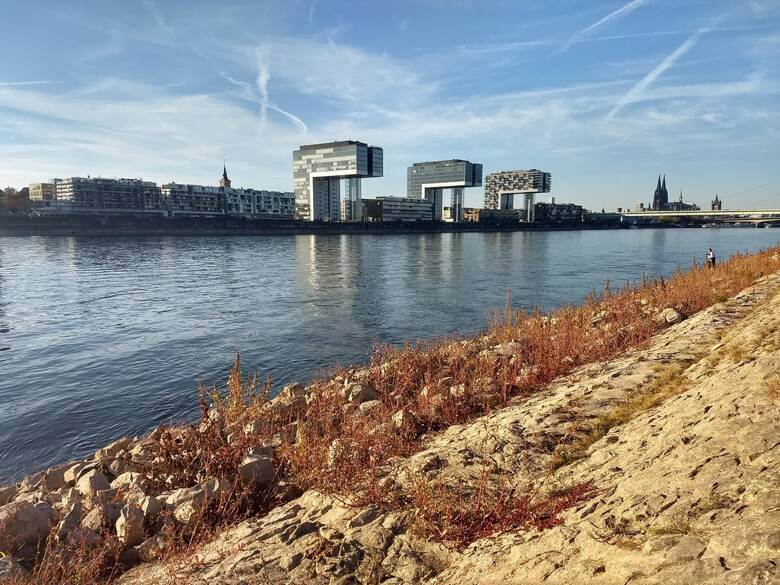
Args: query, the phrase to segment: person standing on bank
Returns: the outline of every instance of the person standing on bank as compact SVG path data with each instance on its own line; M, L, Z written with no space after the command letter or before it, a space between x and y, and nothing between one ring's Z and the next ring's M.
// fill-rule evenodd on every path
M710 247L707 252L706 256L707 260L707 263L710 268L714 268L716 264L716 259L715 254L712 248Z

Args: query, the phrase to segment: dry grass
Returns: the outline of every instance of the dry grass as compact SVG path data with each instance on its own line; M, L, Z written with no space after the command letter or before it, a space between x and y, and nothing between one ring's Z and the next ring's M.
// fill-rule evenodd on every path
M127 568L121 561L123 548L113 535L105 533L98 544L90 543L83 539L72 540L66 543L58 543L52 534L48 539L39 560L29 574L22 574L2 580L3 585L101 585L109 583Z
M661 404L669 398L683 392L690 381L683 374L685 365L676 364L657 369L657 377L645 387L640 388L625 401L609 411L601 415L590 425L588 433L568 444L563 444L558 447L552 464L554 469L567 465L584 457L590 446L608 434L612 428L624 425L638 414L644 412Z
M767 394L772 400L776 402L780 402L780 376L776 376L766 381L765 386L765 390Z
M522 493L506 479L491 482L485 473L475 486L466 482L454 485L438 481L431 483L421 480L416 483L411 494L410 509L414 510L414 519L411 526L412 532L420 536L462 548L477 540L502 532L533 528L543 530L561 523L560 513L590 497L594 491L590 483L579 484L545 493Z

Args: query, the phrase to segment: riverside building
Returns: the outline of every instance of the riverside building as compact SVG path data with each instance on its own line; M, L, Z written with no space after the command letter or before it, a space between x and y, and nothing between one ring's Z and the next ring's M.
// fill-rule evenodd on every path
M212 216L225 214L225 197L221 187L190 184L180 184L173 182L161 186L162 193L166 200L168 207L171 216Z
M534 213L535 221L543 223L556 224L579 224L583 223L585 216L585 211L582 206L571 203L556 203L553 197L549 203L543 202L536 203Z
M245 217L264 217L286 219L293 219L295 211L295 195L291 192L283 192L238 188L228 188L224 189L226 204L226 210L229 215L237 215Z
M55 180L49 182L32 183L28 185L28 189L30 201L33 202L42 207L49 207L56 199L57 194Z
M511 170L492 173L486 176L485 183L484 205L486 209L514 210L514 198L516 194L523 195L524 199L525 221L534 222L535 204L535 197L537 193L549 193L551 186L551 173L536 169L528 170Z
M92 212L97 213L152 213L168 216L219 216L226 215L259 218L293 219L295 210L295 193L231 187L225 167L218 186L211 186L171 182L161 185L139 179L118 179L71 177L63 179L54 179L49 183L33 183L29 189L35 196L30 198L39 207L50 213Z
M58 204L66 208L82 210L92 210L104 212L125 212L129 211L139 213L147 212L164 214L166 210L163 201L162 193L160 187L154 183L140 179L118 178L70 177L54 181L56 193L55 198Z
M464 218L464 187L482 186L482 174L483 168L481 164L458 159L415 163L407 169L407 198L424 199L432 203L431 219L440 222L443 218L443 189L451 189L451 221L461 222Z
M315 221L338 221L342 219L341 188L341 180L346 182L345 202L346 208L343 217L348 220L359 218L361 214L361 178L383 177L383 148L368 145L362 142L351 140L301 145L293 154L293 185L296 202L296 215L300 218Z
M364 199L363 214L365 221L398 222L407 222L430 221L432 216L433 204L428 200L416 198L388 197L378 197L374 199Z

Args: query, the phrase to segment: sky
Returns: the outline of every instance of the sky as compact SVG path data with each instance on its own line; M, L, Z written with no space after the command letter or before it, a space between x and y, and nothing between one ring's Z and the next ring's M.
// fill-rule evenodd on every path
M486 174L498 170L536 168L552 172L552 196L597 210L651 201L658 173L666 174L670 194L707 206L717 192L727 208L780 207L780 0L127 0L0 0L0 185L23 186L31 182L66 176L140 177L159 182L217 183L225 158L233 185L292 191L292 151L301 144L352 138L383 147L385 177L363 180L363 196L406 196L406 168L413 162L460 158L482 163ZM482 188L467 189L466 206L482 206Z

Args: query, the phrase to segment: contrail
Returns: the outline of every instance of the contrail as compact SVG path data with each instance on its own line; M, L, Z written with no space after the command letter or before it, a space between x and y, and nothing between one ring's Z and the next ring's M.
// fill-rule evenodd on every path
M609 22L629 13L650 1L648 0L633 0L620 8L610 13L596 22L578 32L568 39L564 45L560 48L558 52L564 52L575 42L581 37Z
M638 82L618 101L604 119L608 121L626 105L633 102L638 101L645 89L649 86L661 75L668 69L682 56L696 44L701 36L710 29L700 29L692 35L650 72Z
M235 79L225 72L220 72L220 75L229 82L234 85L241 88L240 97L249 101L255 102L260 104L261 125L261 130L265 129L267 121L267 113L268 109L278 112L287 118L304 133L308 133L308 128L302 119L287 111L269 102L268 82L270 78L270 71L267 65L258 54L259 70L256 82L256 89L259 94L258 98L252 85L247 82Z
M257 87L260 95L261 115L261 128L264 129L267 121L267 110L270 109L284 115L304 133L308 133L308 128L302 119L287 111L273 104L269 101L268 82L270 78L270 70L267 64L263 58L260 50L258 50L257 55L259 71L257 79Z
M4 82L0 81L0 87L11 87L20 86L39 85L46 84L59 83L58 81L46 80L35 80L33 81L26 81L8 82Z

